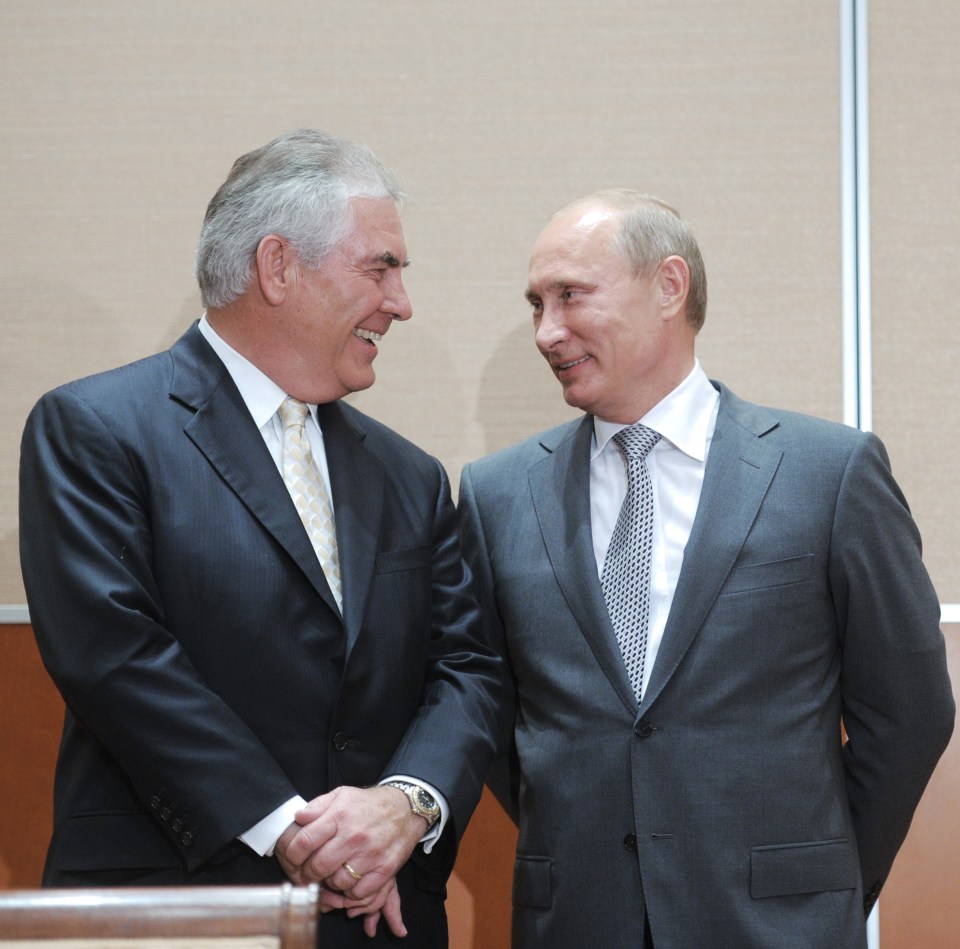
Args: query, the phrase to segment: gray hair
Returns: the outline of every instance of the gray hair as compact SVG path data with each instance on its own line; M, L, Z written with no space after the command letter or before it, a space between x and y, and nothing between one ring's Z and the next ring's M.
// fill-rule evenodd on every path
M205 308L223 308L241 297L249 285L257 247L266 235L274 233L286 238L308 266L318 267L327 255L353 231L351 200L358 197L393 200L400 207L404 198L397 180L367 146L343 140L322 131L303 129L292 131L237 159L227 178L209 203L198 241L195 270Z
M652 195L628 189L607 189L598 191L577 200L557 214L585 205L600 204L621 212L617 230L614 239L614 249L632 265L636 276L649 276L665 258L675 255L684 259L690 271L690 286L688 294L686 316L688 322L697 333L704 324L707 305L707 280L702 256L691 227L672 206Z

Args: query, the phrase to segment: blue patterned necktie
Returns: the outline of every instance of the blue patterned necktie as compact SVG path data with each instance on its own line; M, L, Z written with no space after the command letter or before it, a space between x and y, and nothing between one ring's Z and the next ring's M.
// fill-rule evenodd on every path
M648 629L650 580L653 532L653 493L651 480L646 465L646 457L661 437L658 433L638 423L620 431L612 438L627 464L628 488L609 545L602 571L601 583L608 611L637 701L641 698Z

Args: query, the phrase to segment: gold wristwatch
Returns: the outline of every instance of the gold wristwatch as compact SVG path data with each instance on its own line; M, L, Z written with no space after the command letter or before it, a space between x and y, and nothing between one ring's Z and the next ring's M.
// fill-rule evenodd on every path
M412 811L427 820L428 830L434 826L440 818L441 814L440 806L432 795L423 786L403 781L395 780L385 782L383 786L395 787L403 792L407 797Z

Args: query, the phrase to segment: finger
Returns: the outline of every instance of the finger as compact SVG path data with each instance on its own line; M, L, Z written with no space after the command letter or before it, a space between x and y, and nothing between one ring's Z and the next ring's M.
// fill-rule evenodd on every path
M361 880L356 880L341 867L329 877L324 879L324 884L342 892L350 898L359 901L370 902L373 897L392 881L392 877L380 871L376 870L363 874Z
M341 789L338 788L319 796L310 801L296 812L295 818L298 824L305 824L311 822L324 814L335 801L339 795Z
M333 892L326 889L320 889L320 913L327 913L334 910L340 910L345 908L346 901L342 894Z
M329 817L321 817L309 823L300 827L288 841L284 850L285 858L295 865L302 866L335 837L337 829L337 822ZM332 865L323 876L329 875L333 868Z
M403 923L401 911L401 902L399 892L394 881L393 886L382 909L382 914L388 925L392 933L396 936L401 938L407 936L407 930Z
M352 918L362 915L368 916L381 910L394 886L394 881L390 880L383 888L371 897L361 903L351 901L347 903L347 915Z
M378 911L368 915L364 918L363 927L366 936L371 939L375 938L378 924L382 914Z

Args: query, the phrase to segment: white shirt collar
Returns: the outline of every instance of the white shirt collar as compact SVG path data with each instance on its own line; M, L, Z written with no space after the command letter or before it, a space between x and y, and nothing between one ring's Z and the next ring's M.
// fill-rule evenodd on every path
M720 394L712 385L696 359L694 367L684 381L652 408L638 421L660 433L662 438L692 458L702 463L706 456L712 421ZM601 453L612 436L628 426L594 418L594 446L591 456L591 460Z
M204 313L201 317L198 326L199 330L226 367L238 389L259 430L275 416L281 404L288 395L277 384L252 363L234 349L216 333ZM311 413L315 415L315 406L310 406Z

